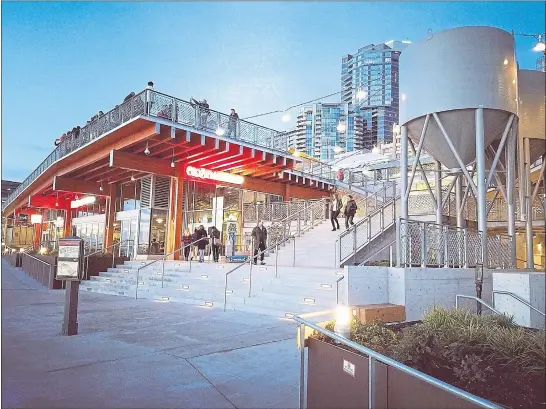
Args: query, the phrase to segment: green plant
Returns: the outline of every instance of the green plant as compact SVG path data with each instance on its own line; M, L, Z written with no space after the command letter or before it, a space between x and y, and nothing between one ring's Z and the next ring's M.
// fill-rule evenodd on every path
M355 317L351 323L351 339L360 344L368 347L380 353L385 354L390 352L397 341L397 336L395 332L388 328L383 324L379 322L367 323L360 323Z

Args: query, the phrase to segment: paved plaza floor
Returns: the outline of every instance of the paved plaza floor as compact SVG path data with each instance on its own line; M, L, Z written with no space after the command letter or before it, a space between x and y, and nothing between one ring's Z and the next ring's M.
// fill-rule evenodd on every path
M295 340L296 328L294 323L271 317L234 311L219 310L174 303L167 303L88 293L79 294L79 334L75 336L61 336L65 290L47 290L21 271L2 261L2 342L1 353L2 375L2 408L297 408L298 402L299 357Z

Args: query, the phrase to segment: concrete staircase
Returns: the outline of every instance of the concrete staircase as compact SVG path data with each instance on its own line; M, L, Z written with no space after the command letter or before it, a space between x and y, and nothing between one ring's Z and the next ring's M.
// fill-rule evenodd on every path
M249 297L250 277L250 265L245 265L229 275L226 295L227 301L226 308L276 316L280 318L289 317L293 314L305 314L316 313L336 309L336 280L343 274L341 270L330 268L316 268L279 266L276 278L274 266L252 266L252 289ZM158 302L179 302L211 308L223 308L226 273L239 265L228 263L191 263L182 261L166 261L164 265L164 278L162 287L162 263L158 262L141 269L139 273L138 298L152 300ZM80 290L120 296L136 297L137 288L137 269L143 266L142 262L133 261L112 269L81 283Z

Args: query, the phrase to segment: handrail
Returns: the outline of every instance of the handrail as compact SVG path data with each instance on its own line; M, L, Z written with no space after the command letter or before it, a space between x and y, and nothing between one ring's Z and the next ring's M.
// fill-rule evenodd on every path
M154 260L142 266L137 269L136 280L136 284L135 299L139 299L138 298L139 276L140 270L149 266L157 262L162 261L162 289L164 284L164 262L166 258L174 254L183 250L188 247L190 247L197 243L201 241L208 240L208 237L202 237L195 241L185 245L163 256L162 258ZM191 271L191 258L190 260L190 273Z
M299 323L300 351L300 383L299 387L300 391L300 409L304 409L305 393L305 327L308 327L330 338L363 354L368 356L369 360L368 373L368 408L376 408L375 389L375 361L385 364L451 394L484 408L493 409L502 409L501 406L472 394L417 370L355 342L336 334L298 316L292 316L293 320Z
M52 264L48 263L45 261L31 255L27 253L23 252L24 253L20 253L25 255L40 262L49 266L53 266Z
M493 290L492 295L493 306L495 306L495 294L499 294L506 295L510 296L542 315L546 317L546 314L530 304L530 303L525 300L517 295L511 292L498 290Z
M373 217L377 216L379 214L383 215L380 221L380 231L376 234L381 234L385 232L385 230L394 224L396 219L396 203L400 196L391 198L382 204L382 206L376 209L360 220L348 229L340 234L334 244L337 248L337 244L339 241L339 260L335 261L340 263L353 257L355 261L358 248L356 236L358 227L360 227L366 223L370 224ZM352 253L344 257L342 255L342 239L349 235L354 235ZM386 209L391 207L393 207L392 220L385 224L384 214ZM377 237L370 234L367 242L362 245L364 246L370 242L372 238ZM367 231L367 235L372 232Z
M341 277L336 280L336 305L339 305L339 282L341 282L345 277L343 274Z
M543 266L539 264L533 262L534 268L538 267L539 269ZM516 258L516 260L524 263L526 263L528 262L524 259L518 258Z
M120 245L118 254L120 254L121 250L121 244L124 243L134 242L134 240L125 240L123 241L114 243L106 247L91 253L84 256L85 262L85 266L84 279L87 280L88 278L88 271L89 257L100 253L105 253L105 250L111 248L113 249L114 247ZM112 252L112 269L115 263L115 254L116 253Z
M278 246L291 239L294 239L294 254L295 252L295 239L294 235L289 237L285 238L280 242L278 242L257 253L255 256L253 253L253 246L251 246L251 253L248 258L244 262L227 272L226 271L225 277L224 300L224 312L226 311L227 301L227 292L228 276L248 263L250 264L251 268L250 267L249 290L249 297L251 296L252 282L252 261L257 258L261 255L274 248L277 248L277 254L278 252Z
M495 313L499 315L504 315L504 314L500 312L490 305L481 299L475 296L471 296L459 294L456 295L456 300L455 309L458 309L458 299L461 298L473 299L474 300L485 306Z

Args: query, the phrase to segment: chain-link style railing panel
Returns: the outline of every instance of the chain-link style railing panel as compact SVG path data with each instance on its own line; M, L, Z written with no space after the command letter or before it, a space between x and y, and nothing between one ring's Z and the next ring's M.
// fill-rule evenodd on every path
M482 261L482 254L481 233L476 231L421 221L400 219L399 232L400 242L398 243L400 250L400 262L402 266L426 266L445 267L449 266L458 267L471 267Z
M487 241L488 253L488 260L489 268L508 268L513 267L511 260L511 255L512 237L505 235L496 234L494 235L488 235Z
M408 201L408 215L427 215L435 213L435 205L434 201L431 196L427 193L428 194L410 194Z

